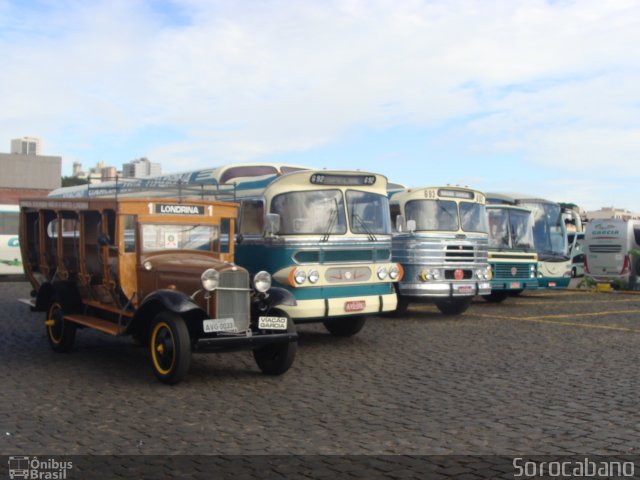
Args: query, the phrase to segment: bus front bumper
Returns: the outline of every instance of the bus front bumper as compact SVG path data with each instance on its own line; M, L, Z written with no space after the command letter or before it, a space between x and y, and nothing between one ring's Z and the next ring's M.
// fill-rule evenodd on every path
M487 295L491 293L491 284L488 282L465 282L419 283L414 283L408 284L402 283L398 284L399 293L404 296L432 298L445 298L466 297L478 295Z
M395 293L381 295L345 297L320 299L306 300L297 300L297 305L293 306L281 305L278 308L286 312L295 321L310 321L314 320L321 321L329 317L338 317L352 315L374 314L393 311L397 308L397 297Z

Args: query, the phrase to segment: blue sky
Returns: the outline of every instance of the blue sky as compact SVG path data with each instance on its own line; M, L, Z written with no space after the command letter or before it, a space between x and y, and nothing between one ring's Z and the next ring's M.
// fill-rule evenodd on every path
M533 193L558 201L572 201L589 210L611 205L640 212L640 54L640 2L623 0L539 1L304 0L64 1L0 1L0 151L8 151L10 138L35 135L43 140L43 154L63 156L63 173L68 175L75 160L87 167L101 161L119 167L125 162L144 156L162 164L165 173L236 162L277 161L318 167L372 170L411 187L446 183L467 185L486 191L519 191Z

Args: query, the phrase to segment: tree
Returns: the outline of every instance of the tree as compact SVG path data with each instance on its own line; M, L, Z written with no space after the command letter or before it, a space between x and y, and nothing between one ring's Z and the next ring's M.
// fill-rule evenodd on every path
M89 183L87 179L71 176L63 176L61 179L61 187L65 187L88 184Z

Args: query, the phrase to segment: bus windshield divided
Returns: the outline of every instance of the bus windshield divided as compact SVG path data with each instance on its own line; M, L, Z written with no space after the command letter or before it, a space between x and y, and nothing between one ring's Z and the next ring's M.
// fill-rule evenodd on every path
M567 240L565 226L562 216L562 211L560 205L547 202L532 202L525 200L521 200L517 205L527 208L531 210L534 218L533 233L535 247L541 261L557 259L561 261L567 260Z
M474 232L487 233L485 209L484 205L470 202L460 202L458 211L458 203L451 200L413 200L406 203L406 210L407 220L416 220L416 231L447 231L456 232L460 229L466 232Z
M355 234L391 234L388 215L383 214L388 210L388 199L384 196L367 192L351 190L346 191L347 214L349 219L349 228L346 220L343 194L341 190L328 189L324 190L285 192L274 197L271 204L271 213L278 213L281 218L280 234L285 235L310 234L320 234L324 235L337 234L344 234L348 231Z
M527 211L523 211L512 209L506 209L488 208L488 214L490 229L489 243L490 247L497 248L522 249L527 250L532 249L534 244L531 213Z

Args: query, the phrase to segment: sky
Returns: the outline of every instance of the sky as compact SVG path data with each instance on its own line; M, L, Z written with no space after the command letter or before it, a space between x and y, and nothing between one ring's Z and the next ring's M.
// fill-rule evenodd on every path
M168 1L0 0L0 151L9 151L10 139L29 135L42 138L42 154L63 157L63 175L70 175L72 163L79 160L86 169L100 161L121 168L122 164L141 157L161 163L163 174L241 162L280 162L330 169L357 169L381 173L393 181L412 187L447 184L466 185L484 191L520 192L577 204L589 211L610 205L640 213L640 4L637 0L503 0L184 0Z

